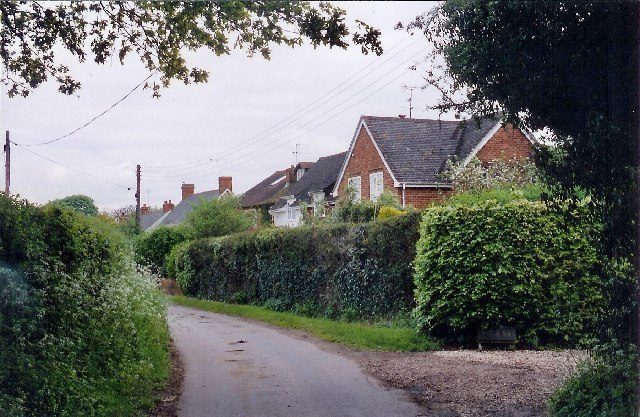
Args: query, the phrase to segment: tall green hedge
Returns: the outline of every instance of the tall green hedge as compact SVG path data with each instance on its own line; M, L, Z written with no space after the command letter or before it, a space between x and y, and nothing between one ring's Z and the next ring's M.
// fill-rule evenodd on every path
M35 207L24 201L0 196L0 415L16 417L65 416L132 416L151 401L153 389L168 376L168 335L163 306L152 281L137 274L129 257L130 248L122 236L106 223L56 206Z
M164 270L166 259L173 247L182 242L186 239L187 233L182 227L176 226L168 227L162 226L150 231L146 232L138 236L135 241L134 248L135 261L139 265L146 266L154 273L161 275L165 275L166 271Z
M418 237L419 215L414 213L385 220L359 225L340 224L327 226L284 229L269 229L217 238L200 240L178 246L169 258L172 264L168 269L173 271L184 292L190 296L226 301L241 299L248 302L267 303L287 310L303 304L316 306L318 310L329 315L347 311L360 316L390 315L413 306L412 262L415 256L415 247Z
M502 203L486 201L470 205L455 205L435 207L426 211L422 223L415 268L417 306L415 310L424 329L434 335L465 342L473 341L478 328L505 325L514 325L521 340L529 344L586 345L593 340L605 321L610 304L609 296L614 281L627 279L628 263L607 261L597 248L601 227L590 204L583 202L542 203L521 200Z

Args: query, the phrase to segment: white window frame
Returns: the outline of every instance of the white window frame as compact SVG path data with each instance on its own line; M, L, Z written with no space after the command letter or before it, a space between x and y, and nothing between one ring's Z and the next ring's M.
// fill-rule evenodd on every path
M347 185L353 192L353 201L358 202L361 200L362 196L361 187L362 185L361 176L354 176L356 177L352 177L348 178Z
M371 201L376 201L378 197L382 194L383 190L383 173L384 172L380 171L369 174L369 188L370 194L369 196Z

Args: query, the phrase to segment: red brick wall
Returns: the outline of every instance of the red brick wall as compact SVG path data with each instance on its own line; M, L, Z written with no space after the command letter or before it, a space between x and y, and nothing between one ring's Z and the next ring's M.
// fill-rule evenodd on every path
M368 200L370 191L369 176L370 173L383 171L383 185L384 189L393 190L393 180L390 175L366 130L363 128L358 136L352 153L351 154L342 179L338 188L338 195L344 195L348 182L349 177L361 176L361 194L363 200Z
M392 190L402 202L402 187L394 188L392 179L365 128L363 128L358 135L355 145L338 188L338 195L344 195L349 177L361 176L361 191L363 200L369 200L369 174L374 172L383 171L384 190ZM522 132L508 124L504 128L500 128L478 153L477 156L483 163L498 159L508 159L528 157L532 157L532 147L530 142ZM405 193L405 204L413 206L418 209L424 208L435 202L440 201L453 192L449 189L427 188L406 188Z
M516 159L531 157L533 151L531 143L521 131L511 125L506 125L499 129L494 135L476 155L483 162L489 162L498 159Z
M452 193L452 189L440 188L407 188L405 191L405 205L407 206L411 205L417 209L422 209L436 202L442 201L446 197ZM400 201L402 201L402 188L398 188L398 193Z

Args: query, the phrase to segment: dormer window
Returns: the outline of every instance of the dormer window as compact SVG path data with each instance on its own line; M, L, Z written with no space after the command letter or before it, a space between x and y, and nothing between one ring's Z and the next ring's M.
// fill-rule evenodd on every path
M296 181L299 181L301 179L305 172L305 169L303 168L299 168L296 172Z

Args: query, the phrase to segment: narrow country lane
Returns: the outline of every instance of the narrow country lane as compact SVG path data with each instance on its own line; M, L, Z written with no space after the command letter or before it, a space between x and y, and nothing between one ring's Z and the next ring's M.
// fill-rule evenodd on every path
M169 308L169 323L171 332L185 365L185 377L182 397L179 404L179 417L274 417L285 416L308 417L414 417L422 414L419 408L408 400L401 391L385 389L375 380L363 374L357 364L342 356L322 350L312 343L290 337L276 330L226 316L171 304Z

